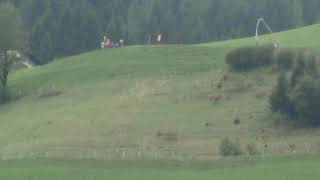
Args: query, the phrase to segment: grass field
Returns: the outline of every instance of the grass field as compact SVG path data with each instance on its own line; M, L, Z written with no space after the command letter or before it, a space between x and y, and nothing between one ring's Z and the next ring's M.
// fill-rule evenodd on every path
M260 152L266 155L281 155L292 154L290 147L295 146L295 154L319 153L320 149L320 131L316 129L293 129L274 124L269 115L268 98L277 77L278 72L272 68L262 69L248 73L236 73L230 72L224 62L225 55L232 48L255 43L253 38L243 39L194 45L136 46L117 49L99 50L55 61L45 66L19 70L11 74L9 84L12 93L20 96L17 100L0 107L0 157L10 159L23 159L33 156L39 156L51 159L59 158L76 159L92 158L102 160L108 156L116 162L121 158L121 153L126 152L127 159L137 159L137 152L141 152L149 160L157 156L161 159L170 159L173 152L179 160L191 159L209 160L219 157L218 147L222 138L227 137L238 140L243 146L252 143L256 144ZM221 179L262 179L268 176L260 176L266 167L272 179L312 179L319 176L316 170L319 166L313 158L299 158L277 159L254 162L254 166L246 161L240 162L241 166L234 166L232 162L225 168L211 168L201 165L181 165L160 163L139 162L134 166L122 163L118 165L110 162L65 160L60 162L46 160L34 161L8 161L0 162L0 179L24 179L30 173L33 179L56 179L60 175L69 179L77 179L95 174L100 178L113 177L120 179L141 179L155 176L161 179L195 179L199 176L202 180L214 177ZM320 51L320 24L299 29L273 34L272 38L278 40L282 47L294 47L309 48L315 51ZM270 42L270 36L263 36L261 41ZM236 117L240 118L240 125L232 124ZM123 167L126 174L118 167ZM307 167L300 170L303 165Z
M166 179L173 180L192 180L196 179L207 180L211 179L228 180L254 180L258 179L265 180L275 179L280 180L311 180L318 179L320 173L318 170L320 165L319 161L319 157L310 157L291 157L267 159L263 161L259 160L229 160L210 162L161 162L145 161L123 162L84 161L66 160L45 160L13 161L0 162L0 179L21 180L58 180L100 180L104 179L123 180L147 180L151 179L158 180L162 180Z
M199 157L210 157L219 155L217 150L221 139L227 136L234 139L239 139L243 145L250 143L256 143L261 151L270 154L283 154L288 152L290 144L296 145L298 153L314 152L320 150L317 138L320 134L317 129L299 130L284 129L283 127L275 127L268 119L268 98L278 73L271 69L262 69L249 73L230 73L224 62L224 55L234 46L256 43L253 38L222 42L217 42L199 45L177 45L144 47L136 46L120 49L100 50L59 60L45 66L16 71L10 77L10 87L14 93L19 94L23 97L0 108L0 131L2 135L0 139L0 154L26 154L30 153L39 154L48 153L54 157L87 156L94 151L102 158L106 152L124 150L134 153L141 151L148 153L174 151L178 154ZM272 37L287 46L295 46L309 47L317 50L317 33L320 29L319 24L309 27L276 34ZM234 125L233 121L237 116L241 119L241 125ZM266 36L261 39L267 43L271 38ZM269 149L263 149L265 144L269 145ZM222 88L217 87L222 81Z

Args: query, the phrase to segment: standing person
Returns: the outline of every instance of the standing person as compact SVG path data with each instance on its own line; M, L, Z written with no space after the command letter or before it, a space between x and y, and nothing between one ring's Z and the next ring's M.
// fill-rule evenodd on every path
M159 43L160 44L162 40L162 33L160 33L157 37L157 43Z
M112 45L112 39L109 37L107 37L107 42L106 43L107 47L111 47Z
M105 47L105 42L103 40L101 43L101 49L104 49Z
M106 46L107 44L107 36L104 36L104 42Z
M119 41L121 47L124 47L124 40L121 38Z

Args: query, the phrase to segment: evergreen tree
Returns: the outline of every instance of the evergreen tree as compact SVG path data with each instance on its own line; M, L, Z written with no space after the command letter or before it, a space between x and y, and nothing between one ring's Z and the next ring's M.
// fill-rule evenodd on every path
M317 60L316 56L312 54L312 55L309 56L306 67L306 71L308 74L309 75L315 78L319 77L319 73L318 68Z
M305 57L303 53L300 53L300 54L297 59L297 62L292 73L291 80L291 87L295 87L299 82L299 81L304 74L305 72L305 68L306 66L305 61Z
M320 2L317 0L258 0L204 0L200 2L192 0L72 0L59 1L55 0L0 0L0 2L5 2L10 1L16 5L22 15L24 24L31 35L31 53L32 57L41 63L45 63L57 57L66 56L98 48L103 34L111 36L116 40L123 38L132 44L141 43L145 43L150 35L154 40L156 34L162 32L166 43L196 43L208 41L235 38L254 35L255 26L258 18L264 17L270 25L274 31L278 31L294 27L315 23L320 19ZM47 45L41 41L46 40ZM262 33L266 31L262 28ZM44 51L48 48L48 53Z
M286 113L290 112L290 108L289 89L289 84L287 79L286 78L285 74L283 74L279 76L276 87L274 89L271 96L270 95L270 100L271 110L274 112L279 112Z
M320 112L318 108L320 105L320 82L318 78L315 78L308 75L305 75L293 91L291 97L292 102L294 105L296 112L295 119L296 121L297 119L300 124L316 126L320 125Z
M18 13L16 9L13 4L9 3L0 3L0 25L1 23L0 30L0 86L6 87L11 65L14 59L14 55L12 52L17 50L20 52L26 51L26 35L23 30L22 22Z

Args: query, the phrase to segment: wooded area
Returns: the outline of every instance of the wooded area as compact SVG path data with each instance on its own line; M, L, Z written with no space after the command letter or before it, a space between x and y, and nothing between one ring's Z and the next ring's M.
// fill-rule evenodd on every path
M149 35L153 36L159 33L163 33L165 43L195 43L216 40L220 40L246 36L250 35L254 35L255 23L259 17L264 17L274 31L278 31L293 27L314 23L320 18L320 0L258 0L202 0L198 1L190 0L66 0L62 1L52 0L0 0L0 2L12 1L18 9L23 19L26 29L30 36L30 54L33 60L41 64L45 63L55 58L79 53L98 48L103 35L108 35L115 39L124 38L128 44L140 44L146 42Z

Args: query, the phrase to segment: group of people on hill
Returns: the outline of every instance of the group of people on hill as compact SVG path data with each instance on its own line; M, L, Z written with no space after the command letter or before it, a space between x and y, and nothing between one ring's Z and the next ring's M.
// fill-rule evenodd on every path
M113 48L124 47L125 43L124 39L120 38L118 42L113 42L111 37L109 36L105 36L104 35L103 40L101 43L101 49L109 48ZM162 41L163 37L162 33L161 33L156 36L156 40L155 40L159 45ZM151 41L151 40L152 39L148 40Z
M101 47L102 49L107 48L113 48L124 47L124 39L120 38L119 41L120 42L113 42L111 37L104 36L103 41L101 43Z

